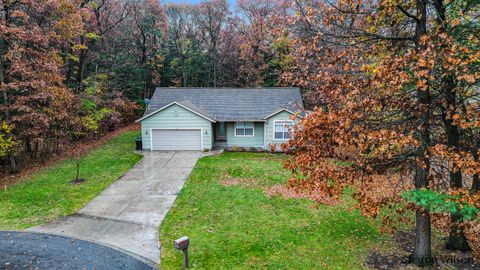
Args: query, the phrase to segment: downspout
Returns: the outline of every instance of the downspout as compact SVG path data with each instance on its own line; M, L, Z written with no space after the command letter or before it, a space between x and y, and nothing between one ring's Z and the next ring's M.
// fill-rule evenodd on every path
M266 149L267 149L266 142L267 127L268 119L264 122L264 137L263 148Z

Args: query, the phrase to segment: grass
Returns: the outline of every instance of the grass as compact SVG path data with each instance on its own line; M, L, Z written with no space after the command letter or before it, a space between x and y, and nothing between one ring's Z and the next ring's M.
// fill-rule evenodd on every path
M87 154L81 166L80 178L87 179L85 183L77 185L69 184L70 180L74 179L76 174L75 166L71 160L65 160L57 164L26 177L6 190L0 190L0 229L22 229L51 221L64 216L72 214L94 198L119 177L129 170L141 157L133 152L135 145L134 140L138 135L138 131L128 131L113 138L103 145Z
M203 158L199 160L189 179L160 228L160 237L162 244L161 269L180 269L182 261L182 253L173 249L173 240L185 235L191 239L190 256L191 268L197 269L365 269L364 262L371 248L381 242L388 241L387 236L379 234L378 223L366 220L356 210L350 210L352 201L334 207L318 206L306 199L284 199L278 196L270 198L265 195L264 188L276 184L285 184L290 174L281 166L285 156L266 154L244 153L225 153L220 155ZM248 185L225 186L222 181L232 179L247 179Z

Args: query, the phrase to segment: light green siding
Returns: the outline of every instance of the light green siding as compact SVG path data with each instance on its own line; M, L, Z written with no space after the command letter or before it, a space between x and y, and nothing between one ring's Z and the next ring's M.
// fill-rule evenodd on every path
M264 122L254 122L254 137L245 137L235 136L234 128L235 124L234 122L226 122L227 134L227 145L230 147L234 146L243 147L264 147Z
M212 147L212 123L204 118L175 104L145 119L141 122L143 150L150 150L150 129L156 129L154 128L165 129L203 129L203 146L204 150L210 150Z
M274 137L274 121L279 120L291 120L291 116L293 115L285 111L283 111L267 119L266 126L266 146L268 149L270 144L274 144L277 145L277 149L279 149L279 146L283 143L285 143L289 141L281 140L275 140ZM294 124L298 123L297 119Z

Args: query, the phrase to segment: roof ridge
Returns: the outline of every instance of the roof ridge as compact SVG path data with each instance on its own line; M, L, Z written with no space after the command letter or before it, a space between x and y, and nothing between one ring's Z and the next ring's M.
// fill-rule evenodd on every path
M180 99L173 102L177 102L179 103L183 101L187 101L191 103L193 105L199 108L204 109L206 109L202 107L204 106L202 106L188 98L183 98L185 99Z

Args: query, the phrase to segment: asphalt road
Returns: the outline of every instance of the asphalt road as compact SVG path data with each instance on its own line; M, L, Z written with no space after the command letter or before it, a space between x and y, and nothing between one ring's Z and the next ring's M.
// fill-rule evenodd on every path
M80 269L85 269L89 270L98 269L106 270L113 269L117 270L122 269L136 270L157 269L147 260L133 256L113 248L95 243L61 236L37 233L4 231L0 231L0 269L69 269L73 270Z

